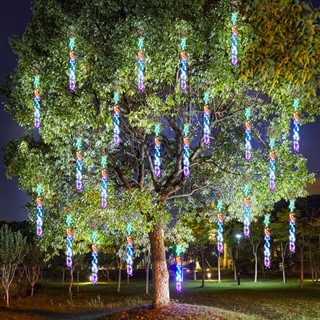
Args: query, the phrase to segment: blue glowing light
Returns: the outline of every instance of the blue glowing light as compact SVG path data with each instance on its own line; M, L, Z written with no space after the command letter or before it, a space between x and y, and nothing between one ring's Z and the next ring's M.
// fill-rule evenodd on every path
M37 235L38 237L42 237L43 231L42 227L43 225L43 210L42 191L42 185L39 183L38 182L36 192L37 190L36 207L36 226Z
M114 95L113 100L114 104L113 111L114 109L113 121L114 129L113 127L114 135L114 141L115 145L119 145L120 141L120 110L119 103L120 99L119 92L114 92Z
M250 190L248 185L246 184L244 184L243 192L244 196L243 201L243 205L244 223L244 236L246 237L250 237L250 221L251 219L250 214L251 208L250 199L249 194L250 196Z
M107 208L107 204L108 186L108 181L107 162L107 158L106 156L102 156L101 159L101 185L100 189L101 207L102 209L106 209Z
M133 275L133 240L131 235L132 231L132 228L131 223L128 223L127 226L127 237L126 254L127 272L128 277Z
M294 212L295 208L295 201L294 199L290 199L289 202L289 211L290 209L289 218L289 247L290 253L295 253L295 247L296 235L295 237L296 229L296 225L295 220L296 220Z
M34 128L38 130L40 127L40 111L41 105L40 88L39 90L40 84L40 77L37 73L34 77L34 82L33 80L34 88L34 99L33 97L34 105Z
M66 222L67 226L66 231L66 264L69 269L71 269L73 264L72 262L73 252L73 234L72 223L72 219L70 214L68 214L66 218Z
M224 224L222 212L223 208L222 200L218 198L217 203L217 212L218 210L217 217L217 223L218 227L217 234L217 250L219 254L222 254L224 252L223 243L223 236L224 228L223 226Z
M69 88L71 92L75 92L76 86L76 73L75 75L76 67L76 63L75 44L75 39L72 33L71 32L69 39Z
M210 143L210 108L209 104L210 100L210 95L208 92L204 92L204 98L203 96L204 105L204 109L203 128L204 131L203 136L203 141L205 146L208 146Z
M231 32L231 62L233 66L237 66L238 64L238 35L237 20L238 14L237 9L235 5L232 5L231 20L232 25Z
M161 141L160 134L161 130L160 127L160 123L156 123L155 125L154 132L155 133L154 146L154 173L157 178L159 178L161 174L160 168L161 162L160 158L161 154L160 155Z
M270 149L269 154L269 187L272 192L274 192L276 188L275 178L276 178L275 174L276 170L276 154L274 150L275 146L275 140L272 138L270 138L269 145Z
M250 108L245 108L245 118L246 116L245 125L245 140L244 144L245 150L245 157L247 161L250 161L252 157L251 150L252 149L251 142L252 137L251 134L251 115Z
M98 241L97 232L95 231L93 231L92 236L92 246L91 244L92 252L91 251L92 259L92 265L91 269L92 273L91 277L91 281L94 285L98 283L98 250L97 239Z
M187 87L187 54L185 50L186 50L186 38L182 37L180 39L180 45L181 49L180 56L180 87L182 91L186 91Z
M189 130L189 125L188 123L184 123L183 130L183 136L184 134L183 140L184 144L183 151L183 169L184 175L185 177L189 177L190 173L190 168L189 170L190 164L190 149Z
M293 119L293 149L295 152L299 152L300 147L299 144L300 137L299 135L300 127L299 104L299 99L294 99L294 103L293 104L294 108Z
M76 138L76 187L77 191L81 191L83 190L82 175L83 164L82 153L82 141L80 137Z
M265 268L269 269L271 264L270 263L270 255L271 257L270 250L270 239L271 241L270 235L270 231L269 227L270 223L270 214L266 213L265 212L264 219L264 264Z
M138 90L141 92L143 92L145 88L144 81L145 62L144 55L144 44L143 40L142 35L140 32L138 35L138 53L137 57L138 71Z

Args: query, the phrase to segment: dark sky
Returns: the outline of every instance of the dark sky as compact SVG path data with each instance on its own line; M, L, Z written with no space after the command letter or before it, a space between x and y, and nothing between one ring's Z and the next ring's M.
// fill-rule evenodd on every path
M31 17L31 0L10 0L8 1L0 0L1 7L0 14L0 83L2 83L4 75L8 74L14 70L18 58L14 55L9 47L8 38L13 35L22 35L28 22ZM1 149L0 154L0 220L12 221L15 220L25 220L28 216L21 207L29 200L24 192L19 190L17 179L9 180L5 178L5 169L3 163L3 153ZM301 151L308 159L308 165L311 172L320 172L320 119L315 123L306 125L301 128ZM12 121L7 113L3 112L1 105L0 116L0 146L1 148L11 139L21 136L22 130L14 121ZM320 0L314 0L313 2L318 8L320 5Z

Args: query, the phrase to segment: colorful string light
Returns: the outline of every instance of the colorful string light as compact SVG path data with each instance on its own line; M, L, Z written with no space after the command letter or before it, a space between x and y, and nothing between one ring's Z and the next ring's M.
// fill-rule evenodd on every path
M270 237L270 231L269 227L270 223L270 214L266 213L265 212L264 219L264 242L264 264L265 268L269 269L270 267L270 255L271 257L270 248L271 244L270 243L271 238Z
M183 169L184 175L185 177L189 177L190 173L190 168L189 170L190 164L190 159L189 161L190 155L190 150L189 129L189 125L186 121L183 126L183 140L184 144L183 153Z
M34 127L37 131L40 127L40 110L41 106L40 87L40 77L38 73L38 70L36 70L36 74L35 74L33 83L34 85L34 99L33 97L34 103Z
M72 31L69 34L69 88L71 92L75 92L76 86L76 73L75 75L76 67L76 63L75 44L75 39Z
M295 235L296 229L296 225L295 220L296 220L294 212L295 208L295 201L294 199L290 199L289 202L289 211L290 209L289 218L289 247L290 253L295 253L295 243L296 239Z
M185 50L186 50L186 39L181 33L180 44L181 51L180 54L180 87L182 91L186 91L187 87L187 54Z
M137 56L138 72L138 90L141 92L143 92L145 88L144 81L145 59L144 61L144 43L141 32L139 32L138 35L138 52Z
M272 138L270 138L269 143L270 150L269 153L269 187L272 192L274 192L276 187L275 181L276 163L276 154L274 150L275 146L275 140Z
M119 92L116 91L115 90L113 99L114 105L113 109L114 111L113 121L114 127L113 132L114 130L114 141L115 145L119 145L120 141L120 135L119 137L120 131L120 110L119 103L120 99Z
M203 96L204 106L204 111L203 126L204 130L203 139L204 145L207 146L210 144L210 108L209 104L210 100L210 96L209 92L204 92L204 98Z
M252 156L251 151L252 148L251 143L252 136L251 135L251 115L250 108L245 108L245 119L246 117L245 124L245 141L244 145L245 149L245 159L248 161L250 161Z
M106 209L107 207L107 203L108 185L108 181L107 162L107 158L104 154L101 158L101 185L100 189L101 207L102 209Z
M36 226L37 235L38 237L42 237L43 231L42 227L43 225L43 210L42 191L42 184L38 183L37 186L36 190L37 194L36 203Z
M176 284L176 289L177 293L181 293L182 291L183 274L182 259L181 254L182 256L182 251L181 247L177 244L174 245L175 264L176 278L175 276Z
M67 268L71 269L73 265L72 261L73 253L73 234L72 223L72 219L70 214L68 214L66 218L66 222L67 226L66 231L66 262Z
M232 4L231 9L231 21L232 25L231 32L231 62L233 66L237 66L238 62L238 34L237 21L238 15L237 8L235 4Z
M128 277L133 275L133 242L131 234L132 232L132 228L131 223L128 223L127 226L127 232L128 236L127 237L126 254L127 272Z
M244 237L248 238L249 236L250 238L250 216L251 206L250 199L249 194L250 196L250 190L248 185L246 184L244 184L243 191L244 196L243 199L243 205L244 223Z
M160 135L161 130L160 127L160 123L156 123L155 126L154 131L155 135L154 144L155 142L154 149L155 150L154 157L154 173L157 178L159 178L161 174L160 167L161 164L160 155L161 140Z
M223 234L224 230L223 226L224 224L222 212L223 208L222 200L218 198L217 203L217 223L218 227L217 234L217 250L219 254L222 254L224 252L223 243Z
M93 231L92 236L92 243L91 248L92 246L92 253L91 251L92 257L92 266L91 271L92 269L91 281L94 285L98 283L98 250L97 239L98 241L97 232L95 231Z
M77 191L81 191L83 190L82 175L83 164L82 153L82 141L80 137L76 138L76 187Z
M293 118L293 149L295 152L299 152L299 143L300 137L299 135L300 127L299 104L299 99L294 99L293 105L294 109Z

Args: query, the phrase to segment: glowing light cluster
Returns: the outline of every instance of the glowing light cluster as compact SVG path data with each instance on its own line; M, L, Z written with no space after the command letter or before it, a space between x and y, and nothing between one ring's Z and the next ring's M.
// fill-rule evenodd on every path
M250 199L249 194L250 196L250 190L248 185L246 184L244 184L243 191L244 196L243 200L243 204L244 224L244 235L245 237L249 237L250 235L250 216L251 206Z
M114 109L113 121L114 129L114 141L115 145L119 145L120 141L120 135L119 137L120 131L120 110L119 103L120 99L119 92L115 91L114 94L113 100L114 104L113 111Z
M289 249L291 253L295 253L295 243L296 239L295 235L296 229L296 225L295 220L296 220L294 212L295 208L295 201L294 199L290 199L289 202L289 211L290 209L289 218Z
M33 97L34 105L34 128L38 130L40 127L40 111L41 105L40 86L40 77L38 73L38 71L36 71L36 75L35 73L33 84L34 84L34 99Z
M222 212L223 208L222 200L218 198L217 203L217 212L218 210L217 217L217 223L218 227L217 234L217 250L219 254L222 254L224 250L223 245L223 234L224 230L223 226L224 224Z
M73 264L72 262L73 252L73 234L72 223L72 219L70 214L68 214L66 218L66 222L67 226L66 231L66 264L69 269L71 269Z
M133 242L131 234L132 232L132 227L130 223L128 223L127 226L127 237L126 254L127 272L128 277L133 275Z
M276 154L274 150L275 146L275 140L272 138L270 138L269 145L270 149L269 154L269 187L272 192L274 192L276 187L275 179L276 165Z
M271 244L270 243L271 238L270 237L270 231L269 227L270 223L270 214L266 213L265 212L264 219L264 264L265 268L270 268L270 255L271 257L270 248Z
M299 134L300 128L300 124L299 105L299 99L294 99L293 105L294 109L293 118L293 149L295 152L299 152L299 142L300 138Z
M76 67L76 63L75 44L75 39L73 33L74 32L70 32L69 43L69 88L71 92L75 92L76 86L76 73L75 75Z
M83 164L82 153L82 141L80 137L76 138L76 187L77 191L81 191L83 190L82 175Z
M42 237L43 231L42 227L43 225L43 210L42 191L42 185L39 183L38 182L36 190L37 194L36 203L36 227L37 235L38 237Z
M238 15L237 8L235 4L232 4L231 9L231 21L232 25L231 32L231 62L233 66L237 66L238 62L238 34L237 21Z
M210 95L208 92L204 92L204 98L203 96L204 106L204 111L203 126L204 130L203 141L205 146L208 146L210 142L210 108L209 104L210 100Z
M182 251L181 247L177 244L175 244L174 247L175 262L176 272L176 278L175 276L176 284L176 289L177 293L181 293L182 291L183 274L182 257L181 258Z
M250 108L245 108L245 118L246 116L245 125L245 141L244 145L245 149L245 159L248 161L250 161L252 157L251 150L252 149L251 142L252 138L251 133L251 113Z
M108 185L108 181L107 162L107 158L104 154L101 158L101 185L100 189L101 207L102 209L106 209L107 207L107 203Z
M144 43L141 32L139 32L138 35L138 53L137 57L138 69L138 90L142 92L143 92L145 88L144 81L145 60L144 57Z
M154 144L155 142L154 149L155 150L154 157L154 173L157 178L159 178L161 174L160 167L161 164L160 155L161 140L160 135L161 130L160 127L160 123L156 123L155 126L154 131L155 135Z
M190 150L189 129L189 124L185 122L183 128L183 136L184 136L183 140L184 144L183 153L183 169L184 175L185 177L189 177L190 173L190 168L189 170L190 163L190 159L189 161L190 155Z
M181 35L180 42L181 51L180 54L180 87L182 91L186 91L187 87L187 54L185 50L186 50L186 38L185 38L182 36Z
M92 250L91 255L92 253L92 266L91 270L92 270L91 280L92 284L97 284L98 282L98 250L97 239L98 241L97 233L95 230L92 234L92 244L91 246Z

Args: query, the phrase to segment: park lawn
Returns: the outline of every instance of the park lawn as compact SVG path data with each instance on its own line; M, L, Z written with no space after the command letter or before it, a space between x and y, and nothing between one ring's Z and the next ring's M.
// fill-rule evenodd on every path
M171 286L172 305L156 312L150 308L151 299L145 296L145 286L143 281L132 280L130 284L122 283L121 293L116 293L117 283L113 282L109 284L103 283L93 286L89 283L82 283L79 287L79 293L74 286L72 301L68 294L68 286L56 283L44 283L36 289L34 297L26 297L12 300L11 306L8 310L1 303L0 314L0 319L21 320L30 319L34 320L51 319L152 319L195 319L199 320L226 319L230 320L237 319L251 320L256 319L320 319L320 283L306 282L303 290L298 289L298 281L292 280L285 284L275 280L267 280L254 283L250 280L242 280L239 287L236 282L231 280L223 281L219 284L215 281L206 281L204 289L200 287L201 281L186 281L183 285L183 292L179 295L175 291L173 282ZM116 314L107 314L119 310Z

